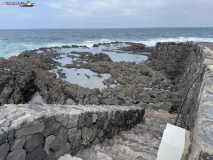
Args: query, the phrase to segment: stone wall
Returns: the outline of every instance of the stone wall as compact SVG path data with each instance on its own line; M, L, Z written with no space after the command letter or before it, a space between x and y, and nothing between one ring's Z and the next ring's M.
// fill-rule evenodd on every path
M203 65L210 69L210 70L205 72L201 86L201 90L198 98L199 104L195 126L195 127L191 135L191 141L192 143L189 149L189 153L187 158L191 160L197 159L200 160L212 160L213 158L213 87L212 89L213 83L213 52L211 52L211 55L206 57L203 63ZM206 52L205 49L204 52Z
M191 88L184 105L181 114L181 127L183 127L191 132L190 137L191 144L189 148L187 153L186 160L200 160L213 159L213 107L213 88L212 90L213 82L213 52L208 48L198 44L193 42L178 43L174 43L157 43L155 47L151 58L157 60L157 62L162 63L158 69L164 69L170 71L178 71L181 73L176 77L175 82L177 89L182 89L185 93L188 88L193 81L204 69L209 68L211 71L206 71L203 75L199 77Z
M127 130L131 128L142 121L145 111L144 109L132 106L133 107L117 106L99 106L89 105L85 106L55 105L35 105L25 104L13 105L8 105L0 106L0 160L16 160L14 159L23 160L55 160L67 153L74 155L80 150L87 148L94 144L104 141L106 139L110 139L122 130Z
M160 65L156 65L159 70L164 70L171 73L178 73L175 78L175 82L176 89L182 92L182 97L184 96L186 91L195 78L199 75L199 73L203 71L206 66L203 66L203 62L205 55L201 46L194 42L182 42L178 43L170 42L166 43L157 43L152 54L152 59L157 61L157 63L161 63ZM202 75L194 84L191 88L184 105L181 115L181 127L185 128L190 131L192 131L194 127L197 116L198 107L199 107L197 99L200 92L200 87L202 80ZM180 108L176 108L177 112Z

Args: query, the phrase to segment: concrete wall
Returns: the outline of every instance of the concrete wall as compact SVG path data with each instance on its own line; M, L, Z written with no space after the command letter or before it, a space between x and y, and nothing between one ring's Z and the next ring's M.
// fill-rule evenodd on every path
M74 155L80 150L84 149L92 145L103 141L107 138L110 139L121 131L129 129L142 121L145 111L144 109L132 106L133 107L117 106L90 106L50 105L33 105L27 104L13 105L8 105L0 106L0 160L41 160L55 160L67 153Z

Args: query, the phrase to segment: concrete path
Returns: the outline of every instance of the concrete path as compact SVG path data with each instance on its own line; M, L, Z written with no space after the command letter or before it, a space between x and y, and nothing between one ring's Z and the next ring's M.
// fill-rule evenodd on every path
M207 47L213 51L213 43L211 42L198 42L197 41L198 45L202 45Z

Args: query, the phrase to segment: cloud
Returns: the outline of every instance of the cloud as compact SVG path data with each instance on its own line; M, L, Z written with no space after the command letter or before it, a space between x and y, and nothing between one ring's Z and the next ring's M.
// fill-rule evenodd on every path
M1 27L10 25L15 23L23 23L23 19L29 19L33 17L32 27L33 26L41 28L44 27L49 27L72 28L93 27L97 28L102 27L106 28L111 27L165 27L206 26L213 26L213 21L211 21L211 16L213 12L212 8L213 4L213 0L143 0L50 0L46 0L42 2L35 2L36 6L32 8L13 7L14 11L11 6L1 6L0 14L0 18L6 18L4 15L7 15L7 19L8 24L4 23ZM18 16L18 18L12 18Z
M45 5L51 8L56 9L62 9L62 6L60 4L56 3L50 3L44 2L44 6Z

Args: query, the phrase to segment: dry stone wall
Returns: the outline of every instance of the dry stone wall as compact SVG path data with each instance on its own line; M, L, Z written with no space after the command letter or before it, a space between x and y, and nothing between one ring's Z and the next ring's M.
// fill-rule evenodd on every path
M183 93L182 96L184 96L186 91L195 78L199 75L199 73L203 71L206 67L203 63L204 59L206 55L203 50L203 47L194 42L181 42L177 43L173 42L166 42L164 43L157 43L152 54L152 58L158 62L162 64L159 69L161 70L165 70L168 72L176 72L180 74L177 74L174 82L177 89ZM202 80L202 75L194 84L191 88L184 105L181 115L181 127L185 128L191 132L194 128L199 104L197 100L200 92L200 87ZM176 109L179 110L179 108Z
M179 71L180 75L176 77L175 84L178 89L182 89L185 93L189 86L193 81L201 72L207 68L211 69L199 77L191 88L184 105L181 114L181 127L185 128L191 132L190 137L191 144L189 148L188 147L188 152L185 158L187 160L209 160L213 159L213 137L212 139L213 131L213 92L212 88L213 84L212 82L213 72L213 51L206 47L202 46L207 43L200 43L188 42L178 43L171 42L167 43L157 43L154 49L152 56L153 59L164 63L157 69L164 69L168 71Z
M110 139L122 130L127 130L131 128L142 121L145 111L144 109L133 106L99 106L89 105L85 106L57 105L22 104L16 105L8 105L0 106L0 160L55 160L67 153L74 155L80 150L90 147L93 144L104 141L106 139Z

